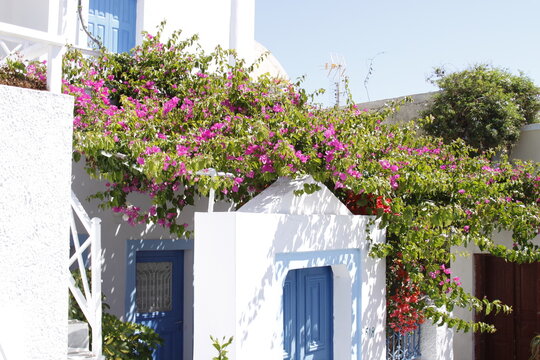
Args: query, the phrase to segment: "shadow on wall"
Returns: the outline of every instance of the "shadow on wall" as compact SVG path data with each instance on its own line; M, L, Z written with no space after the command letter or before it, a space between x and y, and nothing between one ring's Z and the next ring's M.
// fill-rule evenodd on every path
M4 352L1 343L0 345L0 360L7 360L7 358Z

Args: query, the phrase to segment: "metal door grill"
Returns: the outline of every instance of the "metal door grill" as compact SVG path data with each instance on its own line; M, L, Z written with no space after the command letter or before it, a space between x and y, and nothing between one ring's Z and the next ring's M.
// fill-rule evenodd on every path
M172 262L145 262L143 263L137 263L136 268L136 296L137 312L142 313L172 311Z
M403 334L390 330L390 332L387 336L387 353L386 360L409 360L418 359L421 357L420 344L421 331L419 326L416 330Z

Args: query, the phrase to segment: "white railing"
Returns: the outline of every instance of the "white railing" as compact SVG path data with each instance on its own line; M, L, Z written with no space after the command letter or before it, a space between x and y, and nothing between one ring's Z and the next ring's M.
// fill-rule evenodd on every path
M77 302L87 321L91 328L92 334L91 350L96 359L102 360L102 322L101 273L101 221L98 217L90 219L76 195L72 192L72 197L71 204L73 212L71 223L71 236L73 240L74 248L74 253L70 256L68 267L71 268L76 261L81 276L83 291L78 288L71 271L69 273L69 289ZM89 236L85 241L81 243L77 229L77 217L85 229ZM91 282L89 283L86 271L84 256L85 253L90 255L91 269Z
M62 67L62 53L64 49L65 41L62 40L60 36L47 32L32 29L11 24L0 22L0 49L4 54L0 57L5 58L16 54L20 54L25 58L31 60L36 59L44 55L47 55L47 86L50 92L61 93Z

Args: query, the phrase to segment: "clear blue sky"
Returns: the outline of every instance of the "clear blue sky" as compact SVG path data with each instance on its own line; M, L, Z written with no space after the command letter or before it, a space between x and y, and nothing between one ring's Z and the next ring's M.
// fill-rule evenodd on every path
M330 62L330 54L337 54L345 59L354 101L363 102L368 100L364 84L369 66L369 59L374 57L372 74L368 83L370 99L375 100L437 90L425 80L432 72L432 68L442 66L449 71L461 70L474 63L486 63L505 68L515 73L520 69L540 87L540 0L406 0L256 0L255 38L275 55L293 80L302 75L307 75L303 87L309 90L330 87L330 81L323 67L325 63ZM331 98L328 91L319 101L329 103Z

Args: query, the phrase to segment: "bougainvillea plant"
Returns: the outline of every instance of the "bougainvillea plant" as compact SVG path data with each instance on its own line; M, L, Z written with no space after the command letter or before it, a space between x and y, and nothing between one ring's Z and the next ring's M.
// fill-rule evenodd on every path
M46 79L46 62L32 61L25 61L24 59L17 57L7 57L0 66L0 85L6 85L41 90L46 90L47 86Z
M145 35L144 42L129 53L119 54L102 53L98 58L86 59L75 52L68 53L65 64L65 92L76 97L74 125L74 158L83 157L88 174L104 180L103 190L92 196L104 206L122 214L131 224L148 223L160 224L177 236L189 236L188 225L179 220L183 211L194 203L196 196L206 196L214 188L217 197L240 206L281 176L299 177L308 174L329 187L354 213L374 215L387 232L387 243L371 248L372 256L387 258L387 271L389 322L396 330L409 331L425 317L460 330L493 331L492 325L471 322L448 315L455 306L477 310L509 311L508 307L495 300L478 299L463 290L458 279L452 278L447 265L456 257L451 248L474 243L483 250L512 261L526 262L540 259L539 250L532 242L540 227L539 190L540 179L537 164L502 160L495 164L483 157L469 157L470 148L460 141L445 145L438 139L418 134L415 124L400 126L383 123L391 111L369 112L350 104L342 108L325 109L311 103L299 84L266 76L255 79L249 76L253 69L232 53L218 48L210 54L200 51L194 38L183 40L176 33L167 42L161 42L158 36ZM490 235L499 230L513 231L509 247L495 245ZM222 177L203 176L200 171L209 167L232 175ZM145 194L152 205L145 207L135 201Z

